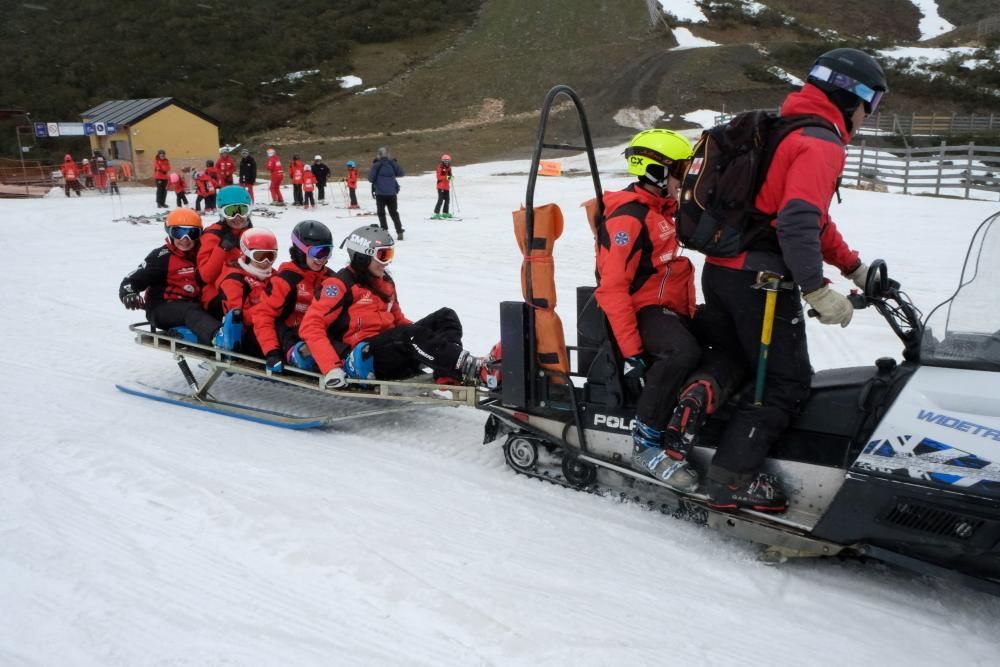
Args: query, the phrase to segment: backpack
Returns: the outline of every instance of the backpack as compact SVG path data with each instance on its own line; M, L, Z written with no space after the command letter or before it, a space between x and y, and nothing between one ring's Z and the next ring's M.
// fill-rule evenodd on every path
M772 216L755 209L755 201L765 179L773 157L781 141L791 133L804 127L822 127L837 134L836 128L828 121L818 116L805 114L781 117L759 110L739 114L726 123L704 131L693 152L692 158L681 182L676 230L679 242L686 247L714 257L733 257L752 247L777 248L776 235L769 223Z

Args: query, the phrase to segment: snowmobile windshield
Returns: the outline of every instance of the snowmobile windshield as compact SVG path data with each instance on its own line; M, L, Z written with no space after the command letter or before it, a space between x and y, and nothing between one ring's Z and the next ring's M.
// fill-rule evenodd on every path
M958 288L950 298L935 308L926 318L921 347L921 362L931 365L1000 372L1000 212L985 220L978 228L969 247Z

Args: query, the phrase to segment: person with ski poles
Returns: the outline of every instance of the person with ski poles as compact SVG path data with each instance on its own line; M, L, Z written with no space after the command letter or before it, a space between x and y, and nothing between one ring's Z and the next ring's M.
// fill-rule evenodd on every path
M219 220L207 228L202 236L197 256L198 274L204 286L202 293L203 306L221 319L223 313L216 309L219 304L214 300L218 293L217 281L227 267L233 267L242 255L239 245L239 239L246 230L252 228L250 210L252 205L249 194L245 189L235 185L222 188L216 195Z
M479 377L483 360L464 349L461 342L462 326L457 314L451 308L442 308L414 323L403 314L398 300L395 283L387 270L394 256L394 242L388 231L374 225L355 229L341 244L346 249L351 262L333 276L323 281L299 328L300 335L322 374L321 386L332 389L345 387L348 378L389 380L409 378L420 373L422 367L431 367L436 382L440 384L475 383Z
M218 188L233 184L236 166L228 148L219 148L219 157L215 165L218 172L218 178L216 184Z
M318 193L318 201L324 204L326 184L331 172L330 168L322 162L322 156L315 154L313 163L311 166L311 170L315 178L316 186Z
M665 447L666 428L683 382L694 371L702 357L702 349L692 329L696 306L693 267L689 259L679 255L673 217L677 209L675 194L680 174L693 149L688 139L670 130L654 129L636 133L625 152L628 170L637 180L621 191L606 193L603 197L605 214L598 227L597 267L598 283L594 296L607 317L624 362L623 375L628 389L638 400L632 431L633 445L632 466L681 491L695 491L700 478L684 457L672 457Z
M347 170L347 174L345 183L348 190L350 203L347 208L350 209L358 209L359 205L357 200L356 191L358 180L358 171L355 163L353 160L349 160L346 164Z
M255 200L254 190L253 189L256 181L257 173L257 167L255 159L251 156L248 149L241 150L241 161L239 167L239 185L247 192L252 206Z
M372 185L372 192L376 201L379 224L383 230L388 230L386 215L387 210L393 221L398 240L403 240L404 231L397 208L397 196L400 190L400 186L397 179L405 175L404 170L395 159L390 157L387 148L381 146L377 151L376 157L368 173L368 180Z
M448 154L443 154L436 170L436 184L438 197L432 217L432 219L447 219L452 217L449 212L450 194L450 188L452 179L451 156Z
M776 477L760 472L761 465L810 392L812 374L800 297L815 311L821 324L848 326L854 309L848 297L828 285L823 275L823 262L834 265L846 278L864 290L869 268L844 240L828 212L844 168L847 144L858 132L867 115L873 113L888 88L882 68L869 54L845 47L826 52L816 60L802 89L787 96L780 110L782 118L804 114L819 117L827 127L816 124L794 130L778 144L761 187L754 200L754 208L766 216L753 243L732 257L707 256L702 276L706 315L720 324L710 329L711 343L738 355L752 377L758 369L767 294L759 288L760 276L775 277L783 286L777 295L764 376L764 391L758 405L747 392L724 430L708 472L708 505L721 509L748 508L779 513L787 508L787 497Z
M267 149L268 160L266 164L266 168L270 174L270 188L271 204L284 206L285 204L280 188L283 178L283 171L281 161L275 149L272 147Z
M109 195L114 195L116 194L120 196L120 191L118 187L118 179L117 170L110 160L108 160L106 169L107 188Z

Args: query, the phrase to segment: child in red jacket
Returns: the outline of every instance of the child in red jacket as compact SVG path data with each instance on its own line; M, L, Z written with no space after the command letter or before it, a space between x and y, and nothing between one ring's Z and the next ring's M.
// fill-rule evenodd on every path
M316 176L312 173L310 165L304 165L304 169L302 177L302 188L304 193L303 208L308 209L316 206L313 192L316 185Z
M186 206L188 203L186 196L186 184L182 176L175 172L170 172L168 179L176 196L176 207Z

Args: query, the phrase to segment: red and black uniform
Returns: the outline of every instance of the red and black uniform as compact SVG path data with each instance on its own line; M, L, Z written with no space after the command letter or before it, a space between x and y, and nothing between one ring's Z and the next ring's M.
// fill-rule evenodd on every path
M208 226L202 234L197 255L197 265L199 276L204 285L201 302L212 314L221 318L222 313L215 309L218 303L215 299L218 293L217 281L225 269L235 267L237 260L243 255L239 245L239 240L244 231L252 227L251 222L243 229L235 229L221 221Z
M277 351L284 357L288 350L300 339L298 331L299 326L321 283L326 279L335 276L333 271L324 267L323 271L314 271L301 267L292 261L283 263L273 275L267 285L264 296L255 307L252 316L256 337L264 356Z
M218 173L217 182L217 187L222 187L226 185L232 185L236 167L233 159L228 153L220 156L216 163L216 168Z
M118 180L117 170L113 165L109 163L106 169L107 185L109 194L121 194L117 184Z
M289 174L293 189L293 203L296 205L303 205L303 189L304 163L299 159L293 159L289 166Z
M187 190L184 178L181 174L174 173L170 175L172 186L176 196L176 206L179 207L189 204L186 195Z
M356 167L348 167L347 170L346 185L348 189L350 198L350 205L354 207L358 206L356 191L358 180L358 171Z
M218 291L211 309L223 315L235 309L241 309L243 328L241 352L254 356L262 356L256 339L254 313L264 296L269 278L262 279L247 271L238 264L225 269L217 284Z
M205 203L205 208L206 212L215 211L216 205L217 181L208 170L199 173L195 182L197 193L196 205L195 207L196 211L201 211L200 205L203 200Z
M195 264L196 248L183 253L170 243L153 250L140 266L124 278L120 287L120 296L127 291L144 295L146 317L154 327L165 330L179 326L188 326L203 344L210 344L221 323L202 309L199 300L202 284Z
M157 206L162 208L166 207L166 202L167 184L171 167L169 160L165 158L156 157L154 160L154 178L156 185L156 196Z
M642 355L649 366L645 374L645 385L637 403L637 417L651 427L662 430L668 421L679 390L685 379L698 365L702 353L697 339L692 332L692 320L696 307L693 266L688 258L679 256L674 217L678 204L673 198L656 196L637 182L623 190L604 194L605 217L599 226L597 254L598 286L595 293L598 303L607 316L622 357Z
M713 323L707 330L713 344L736 353L746 369L756 372L765 301L765 291L752 288L760 271L776 272L794 285L779 292L767 367L763 405L754 407L747 398L728 425L709 472L710 479L729 484L736 483L757 470L801 403L809 394L812 373L806 341L806 332L799 291L807 293L824 286L823 262L831 263L847 275L859 265L858 254L846 244L829 214L829 205L835 193L846 160L846 145L849 139L842 112L817 88L808 83L799 91L787 96L780 115L814 114L823 118L837 130L809 126L793 132L779 144L754 206L772 217L770 225L775 232L734 258L707 258L702 280L706 318Z
M81 167L81 171L84 178L84 186L88 189L94 189L93 167L91 163L85 161Z
M65 196L70 197L70 189L76 192L77 196L82 196L81 193L82 188L79 182L77 165L69 155L64 158L64 162L61 167L61 171L64 181Z
M357 343L368 342L370 355L374 358L374 372L377 379L400 379L416 375L424 365L433 368L435 378L453 378L459 374L457 366L463 351L461 343L462 328L456 312L445 307L414 323L404 316L396 298L395 285L389 276L373 279L373 290L359 284L353 268L349 266L322 282L315 300L306 311L299 328L299 333L323 374L342 364L342 359Z
M316 204L313 193L316 185L316 178L311 171L304 171L302 178L303 202L304 207L316 206Z
M438 197L434 210L435 215L441 213L443 204L443 211L446 215L449 211L450 197L450 182L452 174L452 170L451 166L442 163L438 165L436 172L436 182Z
M270 173L270 193L272 202L284 202L283 197L280 190L280 186L283 180L283 170L280 158L277 154L273 154L268 160L266 164L266 168Z

